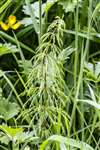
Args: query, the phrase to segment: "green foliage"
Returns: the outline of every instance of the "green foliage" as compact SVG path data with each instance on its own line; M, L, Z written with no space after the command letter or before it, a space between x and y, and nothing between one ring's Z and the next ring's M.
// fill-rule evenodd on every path
M60 143L65 144L68 146L68 145L72 146L71 150L72 148L74 150L73 147L76 147L80 149L86 150L85 149L89 150L93 150L93 148L87 144L83 142L74 140L74 139L62 137L63 136L54 135L50 137L45 141L44 141L40 147L40 150L44 150L49 143L49 142L54 141L52 142L56 141ZM62 144L61 146L61 150L63 149ZM65 149L67 150L66 147Z
M0 14L7 8L12 1L13 0L7 0L0 8Z
M28 142L29 143L31 140L32 142L38 140L38 137L33 137L34 133L33 132L27 133L29 132L25 132L24 133L23 128L19 127L21 128L16 127L18 128L14 128L3 125L1 125L0 128L1 132L2 131L0 135L0 141L5 144L8 145L11 140L12 142L12 146L13 150L16 150L14 149L18 150L19 149L19 145L20 143L24 143L21 149L25 148L25 150L29 146L26 146ZM25 143L25 147L24 145Z
M98 82L96 83L100 82L100 62L96 62L95 64L90 63L86 64L86 69L85 70L87 78L89 81Z
M2 0L0 3L0 13L1 15L0 20L8 24L7 19L10 15L14 15L21 24L20 28L14 31L11 29L4 31L1 25L0 34L0 150L75 150L100 150L100 50L99 52L100 46L100 4L99 0L49 0L45 1L41 0Z
M58 0L58 3L63 6L63 8L67 14L69 12L74 12L74 10L77 5L77 1L78 0ZM82 0L79 0L78 2L82 2Z
M19 107L18 107L17 103L13 102L11 102L2 96L2 89L0 89L0 118L5 120L6 121L12 118L16 115L17 115L19 111Z
M9 43L2 44L1 42L0 47L0 56L6 54L19 52L18 48L14 45L12 45Z

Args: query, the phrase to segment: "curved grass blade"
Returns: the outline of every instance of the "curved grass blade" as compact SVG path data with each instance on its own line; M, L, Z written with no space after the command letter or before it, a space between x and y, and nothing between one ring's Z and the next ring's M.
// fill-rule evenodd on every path
M57 141L55 142L63 143L67 145L71 145L70 146L78 148L84 150L94 150L92 147L84 142L75 140L71 138L69 138L57 135L54 135L50 137L46 140L40 145L40 149L38 150L45 150L46 146L51 142Z
M0 35L3 37L16 44L16 40L9 35L2 31L0 31ZM34 53L34 51L30 48L21 42L19 42L20 46L26 50L32 53Z

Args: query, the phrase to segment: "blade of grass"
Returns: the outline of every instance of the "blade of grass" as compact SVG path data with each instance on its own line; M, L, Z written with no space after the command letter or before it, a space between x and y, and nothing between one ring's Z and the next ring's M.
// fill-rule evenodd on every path
M20 56L23 62L25 59L25 58L20 46L20 44L14 32L12 31L13 32L16 43L16 44L18 47L20 54Z
M39 37L39 44L41 44L42 31L42 0L39 0L39 26L40 30Z
M0 36L1 36L12 42L16 44L16 40L14 38L2 31L0 31ZM32 49L21 42L19 42L21 47L28 51L32 53L35 53Z
M0 14L5 10L12 1L13 0L8 0L3 4L4 5L0 7Z

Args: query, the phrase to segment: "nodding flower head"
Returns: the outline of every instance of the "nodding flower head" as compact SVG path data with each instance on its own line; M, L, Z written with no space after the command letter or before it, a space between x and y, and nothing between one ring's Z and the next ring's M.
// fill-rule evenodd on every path
M21 22L19 21L17 21L16 16L12 15L10 15L6 21L6 23L2 21L0 21L0 24L1 28L5 31L9 30L10 28L14 30L16 30L21 26Z

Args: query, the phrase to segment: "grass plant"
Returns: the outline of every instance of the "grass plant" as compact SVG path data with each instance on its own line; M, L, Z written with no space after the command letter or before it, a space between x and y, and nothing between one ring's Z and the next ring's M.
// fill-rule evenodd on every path
M17 0L13 1L11 0L2 0L0 3L0 150L100 150L100 4L99 0L21 0L23 1ZM9 23L9 17L17 18L11 26ZM19 22L20 26L12 27ZM7 24L9 27L5 28Z

